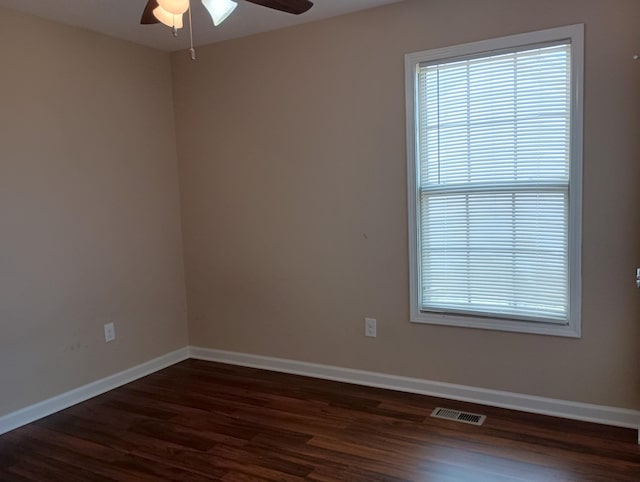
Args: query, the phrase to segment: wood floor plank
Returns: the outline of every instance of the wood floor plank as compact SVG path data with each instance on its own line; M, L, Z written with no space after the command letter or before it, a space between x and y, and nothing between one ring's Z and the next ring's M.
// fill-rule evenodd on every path
M423 396L196 360L187 360L56 414L0 436L0 481L47 481L188 481L192 482L319 481L554 482L640 482L640 452L635 431ZM432 410L438 405L488 416L482 427L431 418Z

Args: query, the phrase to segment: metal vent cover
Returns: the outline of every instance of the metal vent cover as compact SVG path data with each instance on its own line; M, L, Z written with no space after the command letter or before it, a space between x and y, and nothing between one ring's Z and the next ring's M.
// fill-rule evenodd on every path
M436 407L431 415L432 417L460 422L479 426L483 424L486 418L487 417L483 415L470 413L441 407Z

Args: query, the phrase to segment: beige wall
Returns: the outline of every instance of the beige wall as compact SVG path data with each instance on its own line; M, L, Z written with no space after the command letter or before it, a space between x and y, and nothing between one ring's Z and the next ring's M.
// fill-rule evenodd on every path
M0 416L187 345L187 337L176 155L169 55L83 31L0 9L0 57L2 64L0 79ZM103 323L116 322L117 340L109 344L104 343Z
M630 58L640 51L640 3L634 0L485 0L413 1L198 49L198 62L191 62L183 51L170 55L1 9L0 56L3 62L0 89L0 416L187 345L187 334L173 105L176 109L191 344L621 407L640 408L640 295L633 283L634 267L640 263L640 135L640 64ZM411 324L408 320L408 292L403 55L408 52L579 22L586 23L585 177L583 338L578 340ZM363 317L378 318L378 339L363 337ZM106 345L101 326L115 321L118 340Z
M634 286L634 268L640 261L640 63L630 60L640 49L638 0L427 0L412 1L199 49L197 62L191 62L183 51L172 55L181 181L183 226L186 258L190 340L193 345L267 355L619 407L640 408L640 294ZM409 319L403 55L410 52L575 23L586 23L586 74L584 190L583 336L581 340L412 324ZM378 338L363 337L363 317L378 318Z

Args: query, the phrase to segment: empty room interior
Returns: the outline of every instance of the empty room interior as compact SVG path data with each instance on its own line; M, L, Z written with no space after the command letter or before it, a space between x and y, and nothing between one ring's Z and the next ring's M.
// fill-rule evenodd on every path
M0 481L104 480L639 481L640 471L640 1L630 0L241 0L227 18L218 19L217 0L192 0L180 14L169 10L182 0L41 1L0 0Z

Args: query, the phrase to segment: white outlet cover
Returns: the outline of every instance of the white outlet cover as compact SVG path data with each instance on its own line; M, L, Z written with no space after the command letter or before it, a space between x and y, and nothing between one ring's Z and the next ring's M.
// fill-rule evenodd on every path
M376 337L377 335L377 330L376 323L377 325L377 320L372 318L365 318L365 336L370 337Z
M113 322L104 325L104 329L105 341L108 342L115 340L115 327Z

